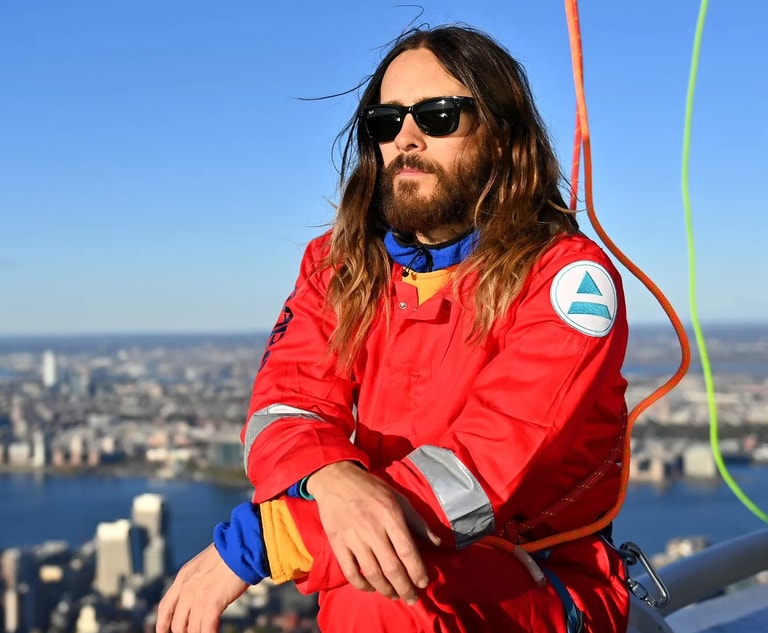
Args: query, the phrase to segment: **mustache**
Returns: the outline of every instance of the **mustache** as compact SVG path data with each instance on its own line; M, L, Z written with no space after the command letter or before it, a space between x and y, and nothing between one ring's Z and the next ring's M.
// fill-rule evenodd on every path
M395 173L404 169L414 169L428 173L442 174L442 166L434 162L417 155L398 154L386 168L385 172L392 177Z

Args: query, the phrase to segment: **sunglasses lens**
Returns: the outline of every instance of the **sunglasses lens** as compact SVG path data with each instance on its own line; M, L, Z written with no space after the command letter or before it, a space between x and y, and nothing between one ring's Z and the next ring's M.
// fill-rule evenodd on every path
M455 132L458 127L462 107L473 106L474 102L469 97L440 97L426 100L409 107L382 104L370 106L361 111L360 115L364 122L368 135L373 141L381 143L393 141L402 128L404 118L408 112L412 112L415 120L422 131L429 136L443 136Z
M426 134L432 136L439 136L451 134L457 129L460 115L460 107L453 101L445 99L436 99L421 103L415 108L419 125Z
M388 142L394 139L399 132L402 126L402 119L400 111L396 108L385 106L374 106L367 109L364 114L364 119L367 131L371 139L377 142Z

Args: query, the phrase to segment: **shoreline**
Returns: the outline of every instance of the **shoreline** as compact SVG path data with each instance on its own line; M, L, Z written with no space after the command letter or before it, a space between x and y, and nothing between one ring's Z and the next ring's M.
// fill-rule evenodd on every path
M42 467L23 465L0 464L0 475L20 475L49 477L76 478L84 476L99 476L115 478L139 478L189 482L208 483L222 488L233 489L241 488L247 490L251 488L251 484L240 470L186 470L170 474L162 473L162 469L135 463L119 463L106 465L77 467L71 466L58 467L49 465Z
M240 470L186 470L171 474L162 472L159 468L122 463L96 466L72 467L36 466L0 464L0 476L9 475L72 478L95 476L96 477L153 479L163 481L178 481L190 483L206 483L220 488L232 490L241 489L247 492L252 490L251 484ZM677 482L698 483L711 483L725 481L717 470L714 477L694 477L676 474L660 480L638 477L630 478L627 485L641 487L665 488ZM768 468L768 463L759 461L730 463L726 460L728 470L750 468L760 469Z

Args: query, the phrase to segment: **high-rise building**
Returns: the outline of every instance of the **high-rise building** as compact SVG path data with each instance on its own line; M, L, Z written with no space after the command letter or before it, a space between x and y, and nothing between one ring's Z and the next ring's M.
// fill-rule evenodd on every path
M4 633L20 633L22 626L20 608L20 601L17 588L8 588L4 591L3 596L4 617L3 628Z
M134 571L131 532L132 527L130 521L122 519L117 521L99 523L96 532L96 571L94 583L94 588L105 597L114 597L118 595L124 578L130 576Z
M166 532L167 515L165 501L161 494L146 493L136 496L133 501L131 517L133 523L146 529L148 534L149 539L159 536L164 536Z
M132 506L132 520L133 524L143 530L147 538L144 544L141 562L143 575L147 580L164 576L169 568L170 553L167 544L167 509L164 498L157 494L146 493L135 497Z
M143 570L144 578L149 581L158 578L164 577L169 569L169 551L164 537L157 536L149 540L143 552Z
M12 465L20 465L27 466L31 463L32 453L32 446L28 440L11 442L7 447L8 463Z
M32 461L32 465L37 468L42 468L48 464L49 460L49 443L47 434L41 430L36 430L33 434Z
M69 460L71 465L75 466L79 466L83 464L87 448L85 440L82 434L76 432L71 438L69 444Z
M13 432L17 437L21 437L26 436L28 425L25 415L24 406L24 399L18 394L11 395L10 419Z
M43 353L42 362L42 383L45 388L49 389L55 386L58 382L57 361L55 353L50 350L48 350Z
M26 633L34 623L36 599L35 582L37 568L34 558L28 549L11 548L2 552L0 556L0 575L5 586L2 598L4 615L3 622L5 633Z
M15 587L20 580L22 552L20 548L8 548L0 554L0 576L6 587Z

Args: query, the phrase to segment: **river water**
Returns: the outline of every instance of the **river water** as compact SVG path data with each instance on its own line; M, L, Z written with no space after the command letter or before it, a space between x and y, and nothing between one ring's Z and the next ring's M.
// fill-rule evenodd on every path
M219 521L227 519L232 507L249 498L248 489L221 487L210 483L163 479L102 476L87 474L76 476L51 476L28 474L1 474L0 479L0 548L38 544L46 540L65 540L75 547L93 538L97 522L129 518L133 497L146 492L159 493L166 498L170 519L169 531L173 562L177 567L210 543L212 527ZM667 542L674 537L700 535L714 543L759 529L766 525L742 504L724 482L700 483L681 480L663 488L646 485L630 485L625 504L615 523L614 535L617 543L629 540L641 546L649 555L663 550ZM768 510L768 467L738 467L731 471L739 486L764 511Z

